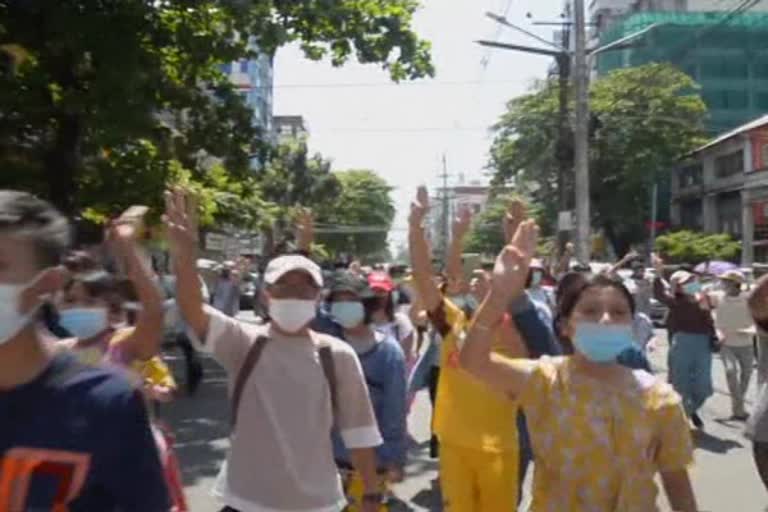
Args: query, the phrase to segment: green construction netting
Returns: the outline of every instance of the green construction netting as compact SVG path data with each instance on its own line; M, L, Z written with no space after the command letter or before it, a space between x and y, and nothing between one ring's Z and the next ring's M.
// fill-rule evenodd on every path
M613 69L639 65L651 62L670 62L694 78L702 87L701 93L710 110L710 130L714 133L725 131L768 112L768 13L743 13L732 16L725 12L684 13L676 12L648 12L629 15L600 37L601 45L620 39L655 24L660 25L639 38L630 49L605 52L598 57L597 72L603 74Z

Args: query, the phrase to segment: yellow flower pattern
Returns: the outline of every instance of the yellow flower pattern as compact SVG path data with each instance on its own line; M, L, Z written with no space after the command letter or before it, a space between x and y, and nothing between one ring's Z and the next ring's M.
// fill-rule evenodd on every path
M566 357L551 358L544 356L537 362L519 399L525 411L535 454L535 467L532 512L646 512L658 510L656 502L658 492L653 478L657 471L684 470L692 461L692 440L679 397L669 385L642 371L634 371L632 380L624 386L614 387L573 371L573 359Z

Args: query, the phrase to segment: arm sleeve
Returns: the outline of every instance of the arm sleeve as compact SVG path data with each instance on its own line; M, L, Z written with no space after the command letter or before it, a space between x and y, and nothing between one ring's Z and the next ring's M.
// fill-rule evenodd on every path
M656 277L653 282L653 294L655 299L671 308L674 304L674 300L673 296L668 293L666 289L663 281L660 277Z
M204 310L209 317L208 332L204 341L200 341L197 336L191 335L190 339L197 349L211 353L216 360L229 373L233 373L239 370L241 364L255 336L254 334L247 332L246 327L243 323L226 315L214 308L206 305ZM189 335L192 329L187 329Z
M553 332L551 318L548 323L527 294L524 294L509 306L516 326L522 337L531 358L535 359L545 354L558 355L562 353L562 349L556 340Z
M151 430L143 399L137 390L122 400L118 400L110 414L114 420L115 431L112 456L106 474L105 485L114 497L120 511L129 512L167 512L170 508L170 501L164 473L154 436Z
M367 448L379 446L382 441L370 400L362 369L356 354L351 351L334 351L334 369L337 381L337 426L347 449Z
M384 391L386 407L386 411L379 423L379 428L384 442L378 451L379 457L379 465L404 465L406 453L406 369L404 355L398 346L393 346L387 362L386 374L389 378Z
M670 390L670 395L666 402L657 410L659 431L658 438L658 444L655 456L655 462L659 472L666 472L686 469L693 461L693 451L692 440L687 419L683 410L680 398Z
M399 325L400 333L400 338L404 339L413 334L415 330L413 324L407 314L397 313L396 316L396 320Z

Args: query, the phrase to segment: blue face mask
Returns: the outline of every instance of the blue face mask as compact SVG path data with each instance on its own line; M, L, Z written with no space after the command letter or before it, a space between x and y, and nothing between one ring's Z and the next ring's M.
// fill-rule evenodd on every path
M577 324L574 339L574 344L577 350L591 361L599 363L606 363L615 362L620 353L631 347L634 341L634 332L631 324L605 324L589 322L582 322Z
M701 292L702 288L701 282L695 281L684 284L682 288L684 293L688 295L695 295Z
M541 272L539 271L533 271L531 275L531 287L536 287L540 286L543 277Z
M331 314L343 328L351 328L356 327L362 323L365 315L362 303L353 301L341 301L335 302L331 305Z
M393 290L391 293L392 301L395 306L397 306L399 302L400 296L400 294L398 290Z
M59 314L59 324L72 335L80 339L89 339L105 331L108 326L108 317L106 308L100 308L74 308L62 310Z
M449 299L458 309L463 309L467 306L467 302L465 297L462 295L457 295L455 296L450 296Z

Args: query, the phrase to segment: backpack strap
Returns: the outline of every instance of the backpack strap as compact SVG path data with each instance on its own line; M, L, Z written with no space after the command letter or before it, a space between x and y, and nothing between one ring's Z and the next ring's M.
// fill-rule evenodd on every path
M318 347L317 351L324 374L329 386L331 398L331 403L334 416L336 416L338 408L337 393L337 383L334 362L331 347L328 345L323 345Z
M234 384L231 402L230 428L233 433L235 428L242 394L245 384L252 373L261 356L262 353L269 339L267 336L258 336L247 352L245 359L238 373Z

